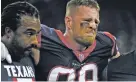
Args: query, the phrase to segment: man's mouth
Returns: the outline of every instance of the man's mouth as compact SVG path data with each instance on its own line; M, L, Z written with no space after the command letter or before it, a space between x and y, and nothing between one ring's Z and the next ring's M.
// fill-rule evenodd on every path
M32 52L32 48L39 49L37 46L32 44L33 45L31 45L24 49L24 51L28 52Z
M32 51L32 48L28 47L24 49L24 52L28 52L27 53Z
M91 37L95 36L94 35L94 33L92 32L88 32L87 31L86 36Z

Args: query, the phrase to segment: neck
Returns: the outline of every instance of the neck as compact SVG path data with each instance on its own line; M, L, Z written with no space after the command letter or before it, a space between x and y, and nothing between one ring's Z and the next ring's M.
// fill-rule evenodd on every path
M70 33L66 32L65 31L64 35L63 35L66 41L72 50L80 51L84 51L87 47L80 44L74 39Z

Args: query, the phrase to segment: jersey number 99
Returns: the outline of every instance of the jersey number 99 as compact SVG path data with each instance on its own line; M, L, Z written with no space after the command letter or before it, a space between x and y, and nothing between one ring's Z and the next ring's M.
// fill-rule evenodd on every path
M90 63L88 64L87 64L81 67L82 68L78 71L78 75L76 75L75 71L76 70L72 68L68 68L63 66L57 66L55 67L51 70L49 75L48 78L49 81L57 81L60 75L68 75L67 80L68 81L74 81L77 76L79 78L77 79L81 82L85 82L90 80L86 80L85 78L88 71L92 71L92 81L97 81L98 77L97 79L97 66L95 64L91 63Z

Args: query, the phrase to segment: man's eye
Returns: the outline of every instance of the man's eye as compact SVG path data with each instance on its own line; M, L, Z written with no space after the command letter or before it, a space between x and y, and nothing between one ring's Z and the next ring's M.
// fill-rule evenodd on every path
M95 22L98 26L99 23L100 22L96 20Z
M30 32L25 33L29 36L35 35L33 34L35 33Z
M89 22L85 21L81 22L80 26L81 24L81 27L88 27L89 26Z

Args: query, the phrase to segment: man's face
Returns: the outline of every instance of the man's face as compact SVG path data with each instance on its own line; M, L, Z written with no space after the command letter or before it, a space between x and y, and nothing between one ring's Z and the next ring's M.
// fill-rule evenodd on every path
M80 6L80 8L79 6L73 15L72 18L72 26L71 24L72 28L73 36L76 41L81 44L85 46L90 46L94 41L96 36L98 24L99 24L99 12L96 8L92 8L84 6Z
M38 41L38 37L39 39L41 38L40 33L40 20L34 17L28 16L21 16L20 23L21 24L14 33L14 34L11 46L12 46L14 50L18 53L21 53L20 54L21 55L19 56L24 56L30 54L31 51L32 53L32 48L37 48L38 50L38 46L40 43L40 41ZM18 54L16 55L20 55L19 54Z

